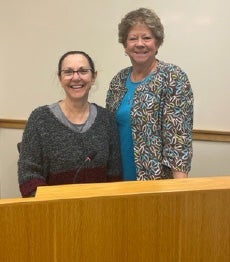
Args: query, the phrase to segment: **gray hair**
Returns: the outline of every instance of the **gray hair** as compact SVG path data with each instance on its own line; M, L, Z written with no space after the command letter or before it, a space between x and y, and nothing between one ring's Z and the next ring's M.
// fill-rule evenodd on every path
M151 30L159 45L159 46L163 44L164 36L164 28L159 17L158 16L153 10L145 8L140 8L138 9L130 12L125 15L122 19L118 26L118 42L123 44L123 46L125 46L128 35L129 32L132 27L138 23L144 23Z

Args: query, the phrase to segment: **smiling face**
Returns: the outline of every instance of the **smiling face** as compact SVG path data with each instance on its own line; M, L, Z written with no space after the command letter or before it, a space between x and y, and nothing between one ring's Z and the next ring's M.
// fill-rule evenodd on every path
M127 54L129 56L132 63L134 67L143 65L147 64L151 64L154 60L159 47L159 45L151 30L143 23L138 23L132 27L129 32L127 38L126 43L124 47Z
M61 67L61 72L59 78L60 82L66 93L66 97L69 99L86 99L87 101L88 97L89 91L91 87L95 82L96 78L96 73L93 73L91 69L92 69L87 58L82 54L71 54L67 56L66 56L63 61Z

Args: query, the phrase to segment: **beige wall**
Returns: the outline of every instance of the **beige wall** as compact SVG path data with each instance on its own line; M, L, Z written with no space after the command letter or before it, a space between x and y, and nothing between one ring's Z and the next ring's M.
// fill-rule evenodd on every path
M0 2L0 31L1 35L0 50L0 118L19 119L27 119L31 111L37 106L51 103L62 98L63 94L56 77L58 59L65 52L71 50L83 50L89 53L94 59L98 73L97 85L92 89L90 100L104 106L107 87L112 76L120 69L129 64L129 60L124 54L122 47L117 41L117 25L123 15L129 10L140 7L140 1L119 0L115 1L107 0L88 1L70 0L20 0L22 1L9 0ZM159 1L143 0L141 6L154 8L161 18L165 28L166 37L165 42L159 51L158 58L165 61L174 63L182 67L188 74L194 91L195 101L195 108L194 129L221 130L230 131L230 116L225 113L230 111L229 100L230 95L229 82L229 67L230 55L228 51L230 44L230 21L228 14L230 3L226 0L187 1L179 0L172 1L164 0ZM230 166L228 157L230 153L229 143L195 142L192 176L230 174ZM17 158L16 143L21 138L21 130L0 129L0 169L1 197L15 197L18 193L16 175L16 162Z

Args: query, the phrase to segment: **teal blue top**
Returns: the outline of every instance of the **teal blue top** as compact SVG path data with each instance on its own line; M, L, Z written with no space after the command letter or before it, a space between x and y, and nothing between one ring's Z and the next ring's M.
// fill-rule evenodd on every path
M145 82L149 79L151 75L147 76L146 78L139 82L132 82L131 77L130 79L131 74L129 74L126 83L127 92L126 93L117 112L116 117L119 129L120 134L121 148L121 152L123 171L123 179L131 181L132 180L136 180L137 177L136 172L136 168L134 156L134 149L132 135L130 116L130 114L133 102L135 91L137 87Z

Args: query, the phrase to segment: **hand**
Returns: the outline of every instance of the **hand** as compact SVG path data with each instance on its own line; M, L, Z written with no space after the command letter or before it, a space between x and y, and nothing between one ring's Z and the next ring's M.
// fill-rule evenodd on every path
M188 174L187 174L183 172L177 171L173 171L173 176L175 179L178 178L188 178Z

